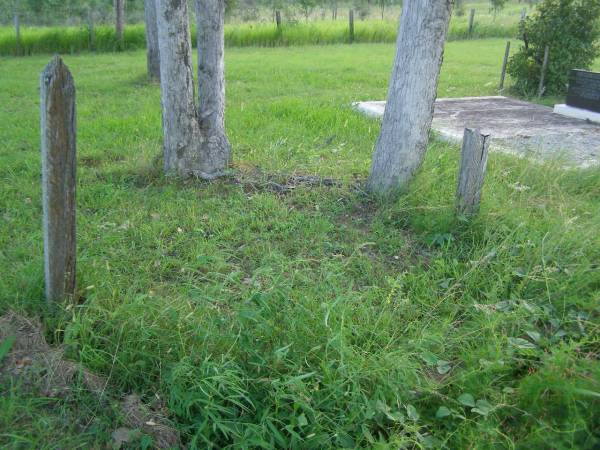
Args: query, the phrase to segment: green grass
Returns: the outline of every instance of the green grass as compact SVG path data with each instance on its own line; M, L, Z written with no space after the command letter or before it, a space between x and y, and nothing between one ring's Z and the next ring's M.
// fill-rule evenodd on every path
M109 379L108 391L114 398L131 391L166 400L172 419L190 447L275 448L515 448L592 449L599 444L598 301L600 297L600 171L560 170L560 162L541 165L499 154L491 154L480 216L467 223L453 216L458 148L433 139L424 165L407 195L390 204L374 203L356 187L366 177L379 124L352 112L351 101L384 98L394 51L393 45L369 45L227 50L227 124L239 184L230 178L208 183L164 178L155 159L161 150L159 87L146 82L144 52L66 56L77 85L78 135L78 278L80 301L51 314L44 305L42 264L38 76L49 57L0 59L0 136L0 311L10 309L42 317L52 342L63 342L70 357ZM7 448L101 446L122 423L118 414L82 393L66 399L48 399L5 386L0 409L0 445ZM439 87L439 96L494 95L504 47L503 39L448 43ZM298 187L284 196L267 189L266 177L287 173L316 174L342 180L341 187Z
M348 20L341 16L337 21L325 20L310 22L285 22L281 30L277 29L272 21L227 24L225 28L225 42L228 47L241 47L252 46L265 47L334 44L349 43ZM95 27L95 42L91 44L88 28L82 27L23 27L21 31L22 35L21 54L28 55L56 52L70 54L93 50L101 52L112 52L120 48L112 26L103 25ZM473 33L469 37L468 28L468 10L465 15L452 17L448 36L448 40L500 37L514 38L517 34L520 6L516 3L500 13L494 18L486 4L467 4L468 8L474 7L477 11ZM396 39L398 10L395 15L382 21L377 19L355 20L355 43L394 43ZM123 46L127 51L145 48L145 33L143 23L126 26ZM0 27L0 55L15 55L17 51L14 30L9 27ZM196 34L193 28L192 39L195 46Z

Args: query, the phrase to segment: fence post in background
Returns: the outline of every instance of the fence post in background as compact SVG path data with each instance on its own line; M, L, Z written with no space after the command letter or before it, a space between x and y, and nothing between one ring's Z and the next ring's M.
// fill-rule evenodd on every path
M468 30L468 36L471 37L472 35L474 24L475 9L471 9L470 12Z
M91 7L89 7L87 17L88 21L89 41L89 48L91 51L95 50L95 38L94 17L94 13Z
M276 25L278 30L281 30L281 14L279 10L276 10L275 15Z
M47 300L53 302L74 294L76 282L75 186L76 178L76 156L75 91L74 82L71 74L59 56L55 56L42 72L40 82L42 183L45 290Z
M114 0L115 14L115 31L117 40L117 44L118 50L124 50L124 37L125 15L125 0Z
M538 89L538 97L541 97L544 93L545 89L545 85L544 85L548 62L549 56L549 48L547 45L545 48L543 62L540 75L540 79Z
M351 8L349 11L349 39L350 43L353 43L354 41L354 12Z
M484 181L487 163L490 136L482 134L478 129L474 129L465 128L463 139L457 190L456 193L456 208L459 215L469 216L477 213L479 209L482 189Z
M15 48L16 56L20 56L22 55L22 51L20 27L20 19L19 15L18 6L15 6L15 8L13 16L13 20L15 31L16 46Z
M503 90L504 86L505 77L507 66L507 64L510 52L510 41L507 41L505 51L503 62L502 64L501 75L499 86L499 91Z

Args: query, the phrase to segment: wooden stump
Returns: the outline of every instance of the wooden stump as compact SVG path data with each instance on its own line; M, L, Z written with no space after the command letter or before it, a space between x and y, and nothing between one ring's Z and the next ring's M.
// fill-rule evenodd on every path
M74 293L76 281L76 239L75 230L76 226L75 207L76 159L75 90L72 75L59 56L55 56L42 72L40 81L41 97L41 135L43 218L45 285L46 297L48 301L56 301Z
M277 30L281 30L281 14L279 10L276 10L275 15Z
M456 195L456 206L458 214L468 216L475 214L479 211L479 207L487 163L490 135L481 134L478 129L474 129L465 128L464 133L457 190Z
M354 12L351 8L349 11L349 42L352 43L354 42Z

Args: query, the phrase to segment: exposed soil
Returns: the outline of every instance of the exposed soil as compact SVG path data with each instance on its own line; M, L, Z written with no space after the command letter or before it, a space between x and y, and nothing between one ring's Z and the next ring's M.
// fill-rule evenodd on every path
M66 360L62 349L49 346L44 337L41 325L36 319L29 319L18 314L10 312L0 317L0 342L12 342L9 351L0 362L0 382L10 380L19 381L24 388L33 392L38 392L42 395L53 397L66 395L73 388L79 374L85 388L99 396L104 396L108 381L104 378L94 374L79 364ZM179 433L169 425L163 410L157 411L144 404L137 395L132 394L125 397L120 404L127 426L138 429L151 436L157 448L172 448L180 445Z

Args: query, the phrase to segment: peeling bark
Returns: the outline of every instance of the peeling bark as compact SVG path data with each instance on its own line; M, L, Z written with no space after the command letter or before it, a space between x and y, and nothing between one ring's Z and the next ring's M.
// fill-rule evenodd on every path
M215 15L218 11L223 11L224 3L213 0L201 3L200 7L203 14L208 15L208 19L199 20L199 29L202 24L202 41L199 45L199 63L202 67L200 76L203 80L201 84L201 98L199 110L195 107L195 99L191 52L191 40L189 27L187 2L183 0L157 0L158 37L159 44L164 143L164 168L167 173L176 173L181 176L195 176L206 179L213 179L223 174L230 158L230 146L224 131L223 120L224 99L222 18Z
M452 4L451 0L411 0L404 3L397 41L397 50L381 130L373 156L371 172L368 182L369 191L380 194L388 194L405 189L419 167L422 163L427 146L444 46Z

